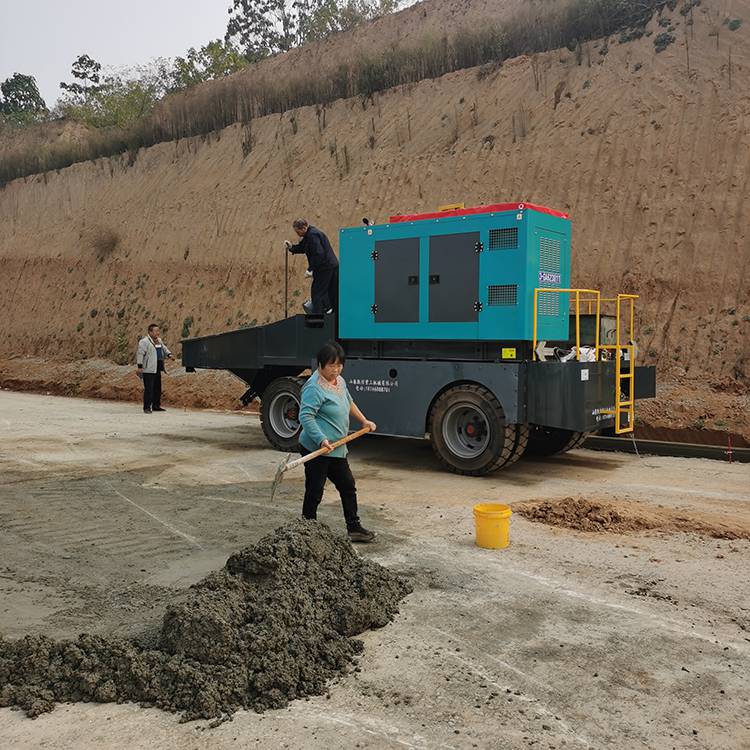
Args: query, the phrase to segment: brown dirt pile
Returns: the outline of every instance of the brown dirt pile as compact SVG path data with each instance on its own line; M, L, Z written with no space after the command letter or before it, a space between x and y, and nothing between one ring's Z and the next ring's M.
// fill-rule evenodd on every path
M589 532L622 533L649 530L692 533L719 539L750 539L750 526L737 519L732 523L707 518L706 514L687 513L665 508L649 506L630 501L615 500L606 502L579 497L567 497L561 499L515 503L512 507L514 512L534 522Z
M32 717L53 709L57 702L114 702L133 701L184 714L185 719L223 717L242 707L258 711L282 707L294 699L324 692L329 679L344 672L362 648L362 642L352 638L368 629L385 626L395 615L400 601L411 589L405 581L382 566L360 558L347 540L337 537L325 524L298 520L281 527L257 543L231 556L222 570L214 572L193 586L186 602L167 607L156 649L127 640L82 634L75 640L56 641L44 636L30 636L14 641L0 639L0 706L19 706Z

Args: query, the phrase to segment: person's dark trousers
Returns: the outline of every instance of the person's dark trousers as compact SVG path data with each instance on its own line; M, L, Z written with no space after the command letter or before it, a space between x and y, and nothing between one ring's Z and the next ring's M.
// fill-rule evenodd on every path
M330 282L329 280L328 294L330 305L326 310L332 308L335 312L338 308L339 278L339 271L338 267L334 269Z
M311 298L313 313L322 314L332 307L335 309L338 293L338 268L326 268L324 269L315 269L313 276L313 281L311 291Z
M155 373L143 373L144 396L143 403L144 410L160 409L161 389L161 372L160 370Z
M345 519L348 531L357 528L360 524L358 513L356 487L355 481L346 458L320 456L305 464L305 491L303 503L303 517L307 519L316 519L318 506L322 499L326 480L330 479L340 494ZM300 451L303 456L310 453L300 445Z

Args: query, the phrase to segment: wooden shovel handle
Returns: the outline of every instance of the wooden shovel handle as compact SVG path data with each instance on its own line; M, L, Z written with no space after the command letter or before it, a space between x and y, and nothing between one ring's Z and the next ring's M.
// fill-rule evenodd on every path
M341 439L331 444L330 450L325 448L318 449L298 459L293 460L286 465L284 471L295 468L319 456L324 455L337 448L371 431L370 426L365 426L357 431L348 435Z

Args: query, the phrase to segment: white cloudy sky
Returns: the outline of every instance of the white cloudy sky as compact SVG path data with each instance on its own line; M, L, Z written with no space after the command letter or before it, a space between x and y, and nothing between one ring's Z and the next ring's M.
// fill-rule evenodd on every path
M184 54L190 46L199 46L224 35L231 0L14 0L0 0L0 82L16 72L33 75L48 106L52 106L59 96L59 82L71 80L70 71L71 63L78 55L86 53L106 66L137 65L155 57L172 57Z

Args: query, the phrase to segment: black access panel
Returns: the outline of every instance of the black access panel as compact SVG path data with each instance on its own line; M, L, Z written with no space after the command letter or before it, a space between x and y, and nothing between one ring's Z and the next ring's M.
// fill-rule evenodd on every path
M429 322L476 322L478 318L478 300L480 236L478 232L448 235L435 235L430 237L429 250Z
M611 425L613 416L601 412L614 407L615 395L615 363L611 361L603 362L576 362L535 361L527 363L526 421L533 424L584 432L595 431Z
M419 322L419 238L406 238L404 239L382 240L376 241L373 253L375 288L375 299L374 318L376 323Z

